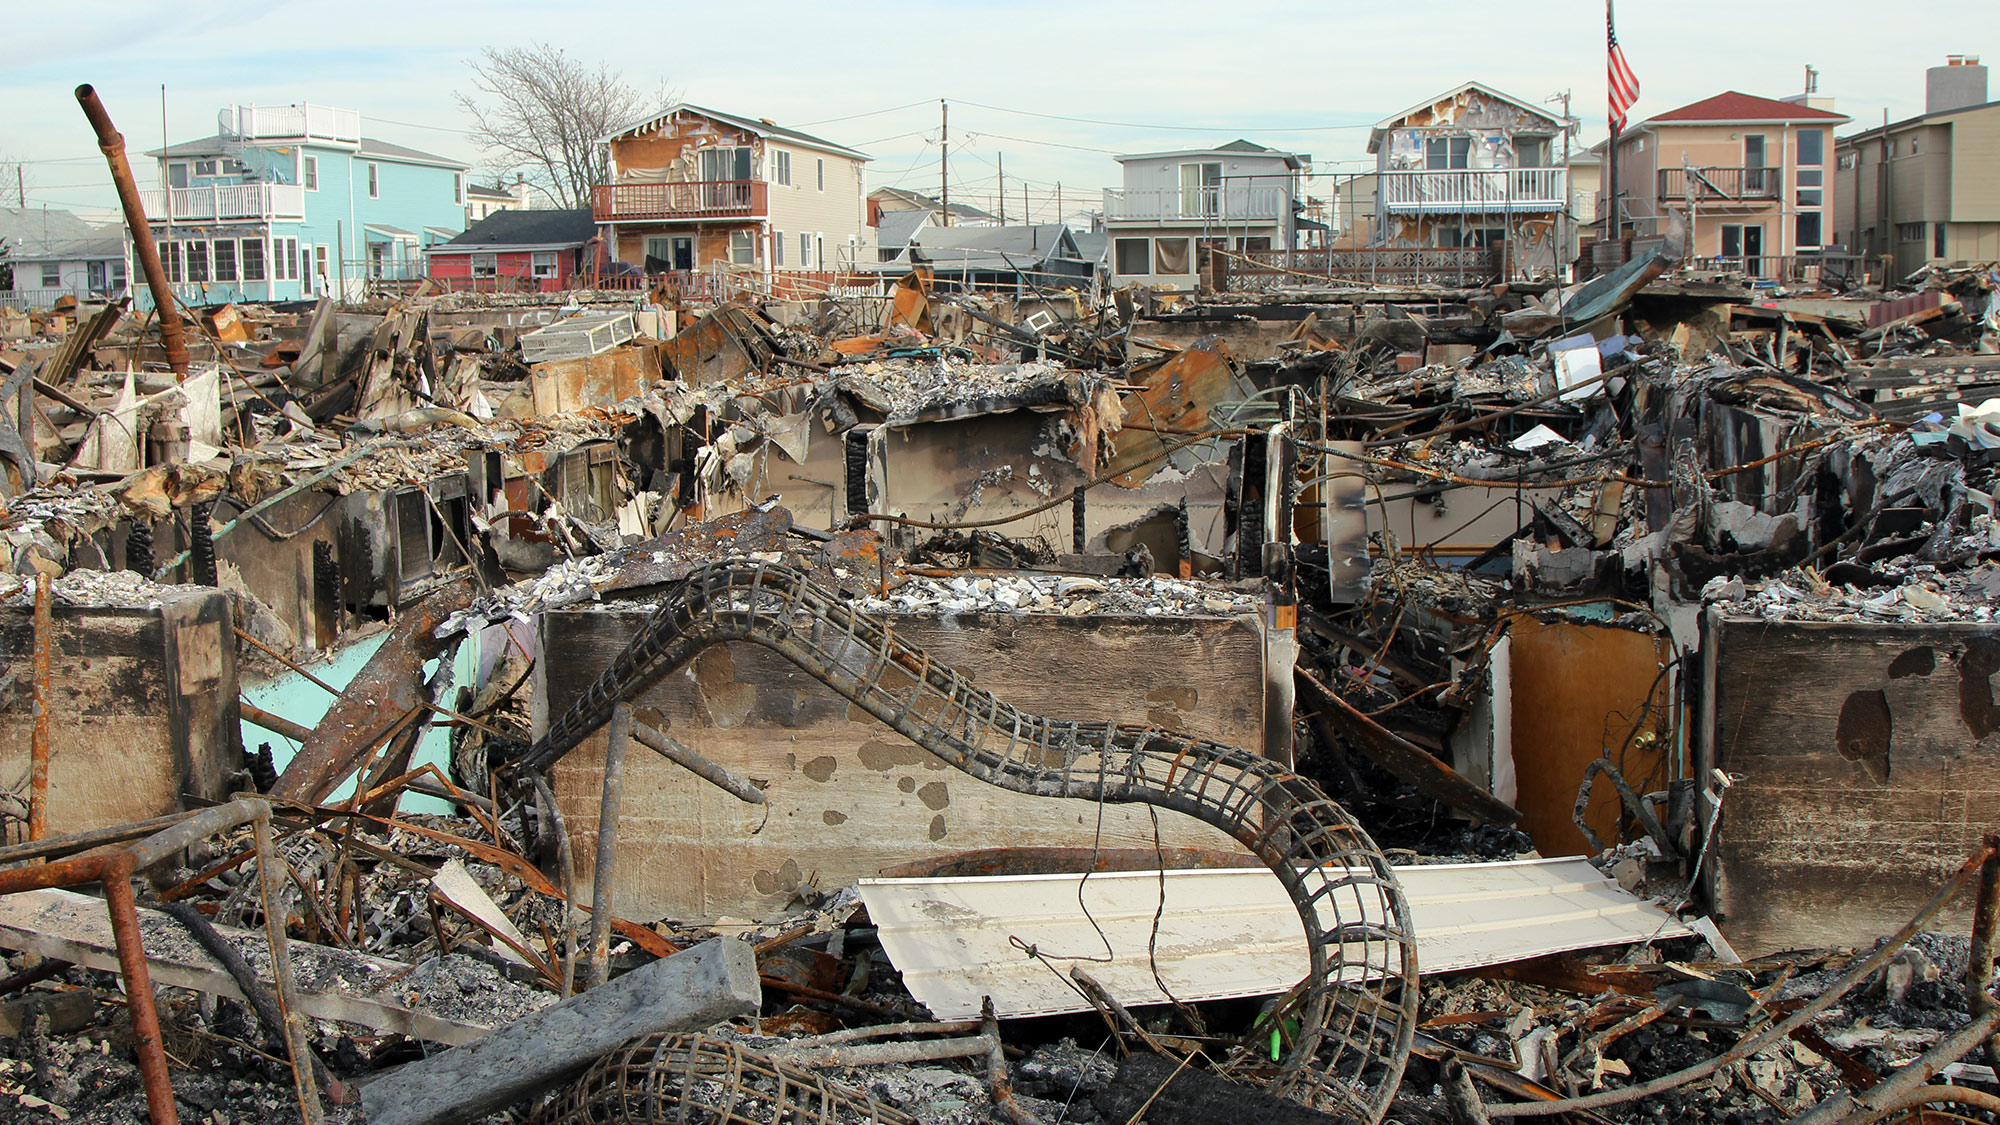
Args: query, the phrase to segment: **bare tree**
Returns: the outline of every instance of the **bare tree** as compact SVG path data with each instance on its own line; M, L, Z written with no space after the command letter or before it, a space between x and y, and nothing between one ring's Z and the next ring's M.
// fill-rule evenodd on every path
M520 173L564 208L589 207L593 185L608 181L608 157L598 139L663 104L669 98L664 87L654 94L641 93L606 65L591 66L546 43L524 48L487 48L466 64L473 74L473 91L456 94L458 105L474 119L471 140L495 151L488 162L502 175Z

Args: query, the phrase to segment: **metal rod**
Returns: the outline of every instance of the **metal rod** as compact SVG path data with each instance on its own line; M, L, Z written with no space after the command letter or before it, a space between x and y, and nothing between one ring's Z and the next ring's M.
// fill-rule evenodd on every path
M296 999L296 978L290 954L281 889L285 879L280 869L284 862L274 842L269 805L256 801L261 807L252 823L257 856L259 887L273 969L274 989L282 1021L303 1119L306 1125L319 1125L323 1120L312 1055L303 1014Z
M764 804L767 800L765 793L749 781L714 763L650 725L633 721L630 734L632 738L743 801L754 804Z
M170 1082L157 1011L131 884L134 865L129 855L119 855L105 865L103 884L126 994L127 1003L149 1116L153 1125L178 1125L179 1120Z
M1975 904L1966 977L1964 983L1970 1013L1976 1018L2000 1009L2000 1003L1991 992L1996 958L1995 944L1996 929L2000 929L2000 848L1991 852L1982 866ZM1986 1044L1990 1063L2000 1066L2000 1035ZM1989 845L2000 844L2000 838L1988 837Z
M589 957L584 988L603 984L608 974L608 946L613 905L618 823L622 801L624 759L633 724L631 704L621 703L615 707L607 729L607 742L595 861Z
M41 841L46 835L49 794L49 774L51 747L50 711L51 698L53 632L51 579L47 574L38 572L33 616L34 630L31 762L31 781L29 807L29 841Z
M303 742L311 736L311 729L293 721L266 711L244 700L239 700L239 708L242 717L260 727L295 741Z
M97 136L101 151L106 159L140 263L146 275L161 327L162 343L168 365L178 379L184 379L189 369L189 354L171 290L126 155L124 138L115 128L91 84L81 84L75 90L76 97ZM170 201L172 187L163 187ZM155 1125L167 1125L155 1116Z

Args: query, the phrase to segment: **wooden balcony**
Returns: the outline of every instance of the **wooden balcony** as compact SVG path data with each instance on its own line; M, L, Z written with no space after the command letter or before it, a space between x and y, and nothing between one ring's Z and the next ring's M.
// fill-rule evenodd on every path
M1716 204L1778 202L1782 197L1783 169L1762 167L1714 167L1662 168L1658 173L1658 199Z
M599 223L636 221L758 220L768 217L768 184L757 180L730 180L671 183L634 183L596 186L593 195L593 215Z
M1566 168L1518 168L1506 169L1400 170L1381 173L1379 189L1388 214L1485 214L1560 211L1568 204Z

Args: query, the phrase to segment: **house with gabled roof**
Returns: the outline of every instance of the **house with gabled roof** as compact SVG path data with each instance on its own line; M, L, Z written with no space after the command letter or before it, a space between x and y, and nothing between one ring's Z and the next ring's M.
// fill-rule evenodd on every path
M720 263L762 271L839 271L875 256L868 234L865 182L866 153L777 123L679 103L600 138L609 148L610 181L593 189L593 214L615 259L643 267L649 274L699 270Z
M363 135L363 116L355 111L302 103L284 106L230 106L220 111L215 135L150 151L165 187L140 193L169 281L183 301L194 305L242 301L287 301L343 292L358 297L370 279L403 281L423 276L423 247L455 237L464 228L466 162ZM134 295L139 305L148 307L151 296L142 285Z
M1810 92L1779 99L1727 91L1650 117L1620 132L1617 155L1619 236L1646 239L1663 235L1671 215L1678 213L1688 226L1687 257L1756 276L1777 276L1800 265L1799 255L1815 255L1834 240L1833 130L1852 119L1832 110L1832 100ZM1607 223L1612 212L1608 201L1598 211Z
M1554 113L1472 80L1379 121L1371 130L1367 151L1376 157L1374 188L1374 244L1383 247L1491 250L1496 256L1496 267L1505 277L1553 273L1564 244L1568 206L1567 173L1561 162L1560 142L1567 124Z

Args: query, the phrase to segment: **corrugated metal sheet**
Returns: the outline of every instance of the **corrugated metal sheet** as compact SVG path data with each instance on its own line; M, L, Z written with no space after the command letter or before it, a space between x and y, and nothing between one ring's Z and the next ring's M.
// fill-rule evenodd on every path
M1167 1002L1154 975L1181 1001L1282 993L1305 974L1307 961L1298 915L1273 874L1261 869L947 878L860 880L859 887L886 951L914 996L942 1019L976 1018L987 994L1004 1017L1088 1011L1066 979L1070 966L1079 965L1128 1005ZM1412 906L1421 970L1428 973L1502 963L1545 954L1687 934L1687 927L1622 889L1581 858L1494 863L1402 867L1397 872Z

